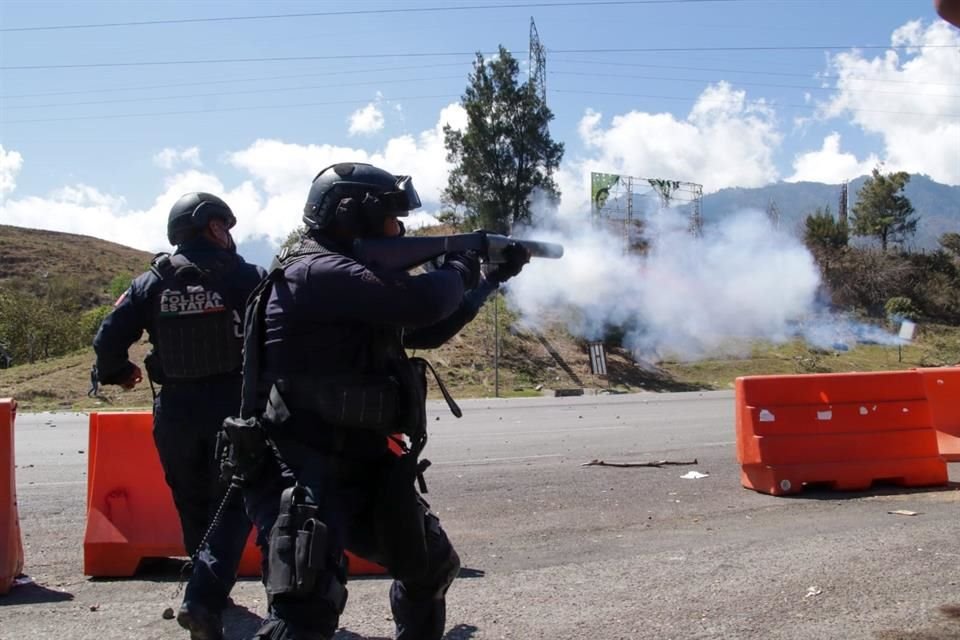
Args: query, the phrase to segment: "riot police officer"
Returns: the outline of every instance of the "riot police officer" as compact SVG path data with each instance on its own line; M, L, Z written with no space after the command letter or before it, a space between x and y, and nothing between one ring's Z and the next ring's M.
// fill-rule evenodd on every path
M240 404L242 351L242 318L246 299L266 273L261 267L248 264L238 255L230 231L237 221L229 206L217 196L196 191L182 196L170 209L167 230L169 243L178 247L173 254L157 253L148 271L135 278L100 327L93 343L97 358L95 369L100 384L117 384L129 390L142 380L142 370L128 358L128 348L147 331L153 349L144 361L151 384L162 387L154 397L154 440L181 522L185 549L194 556L193 570L177 620L190 631L192 640L218 640L222 638L221 614L236 578L237 568L251 526L238 495L223 506L221 521L206 541L205 535L224 493L215 452L216 438L225 417L236 414Z
M530 257L525 248L512 245L509 261L482 275L478 257L472 253L448 254L440 268L420 274L373 271L352 256L355 239L403 235L402 216L422 205L410 179L363 163L339 163L322 170L312 183L303 217L308 232L289 250L281 253L262 288L250 297L246 322L244 405L256 404L256 412L233 425L239 429L260 429L265 439L255 448L275 454L256 461L246 473L245 500L265 556L264 582L269 600L269 614L255 637L260 640L329 640L334 634L347 597L344 548L385 566L394 579L389 596L398 640L440 640L445 627L445 593L459 571L460 561L442 527L414 487L426 465L417 458L426 440L425 405L427 361L408 357L404 348L434 348L444 343L475 317L484 300L506 279L518 273ZM403 456L390 451L398 433L406 434Z

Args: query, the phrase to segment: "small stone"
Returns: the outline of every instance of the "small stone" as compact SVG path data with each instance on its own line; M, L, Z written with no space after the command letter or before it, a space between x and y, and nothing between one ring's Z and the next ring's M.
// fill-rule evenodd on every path
M91 612L95 612L99 610L99 604L95 604L90 606L89 609Z
M166 620L172 620L175 616L173 608L167 607L162 614L162 618Z

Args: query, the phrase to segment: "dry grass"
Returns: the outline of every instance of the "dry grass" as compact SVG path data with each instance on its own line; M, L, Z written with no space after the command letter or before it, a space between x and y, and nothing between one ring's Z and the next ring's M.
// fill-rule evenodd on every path
M67 279L75 283L87 308L114 302L107 295L107 286L117 275L137 275L149 266L152 254L91 237L57 232L0 225L0 287L15 289L30 288L39 280Z
M559 322L535 332L514 328L516 319L500 301L498 316L501 345L498 373L494 366L495 325L493 303L488 303L476 320L442 348L419 353L432 361L455 397L488 397L497 392L504 397L537 395L553 389L586 388L614 391L675 391L730 388L737 376L820 372L875 371L960 363L960 328L922 324L914 344L903 348L862 345L848 351L817 351L797 341L782 345L756 344L743 346L744 358L716 357L693 362L636 363L626 350L607 347L608 376L602 377L591 374L586 343L571 336ZM81 276L93 297L119 274L141 272L149 260L149 254L88 237L0 226L0 287L39 274L38 264L48 275ZM0 371L0 397L14 396L24 411L69 410L84 411L151 406L151 392L146 382L128 393L114 386L102 388L99 397L88 397L90 366L95 358L91 348L59 358ZM140 364L150 345L141 342L131 349L131 358ZM436 389L431 386L431 396L440 397Z

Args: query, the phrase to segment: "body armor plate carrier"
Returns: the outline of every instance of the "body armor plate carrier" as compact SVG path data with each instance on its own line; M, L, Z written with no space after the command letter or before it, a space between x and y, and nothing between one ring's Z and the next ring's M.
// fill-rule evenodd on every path
M156 351L162 371L162 382L180 380L193 380L238 371L242 362L242 335L239 320L230 306L223 281L216 272L204 271L180 255L159 254L153 261L150 269L161 279L160 292L154 303L157 343Z

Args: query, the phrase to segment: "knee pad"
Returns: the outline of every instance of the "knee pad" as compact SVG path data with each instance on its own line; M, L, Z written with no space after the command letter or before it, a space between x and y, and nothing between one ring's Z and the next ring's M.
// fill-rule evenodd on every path
M414 599L443 598L452 583L459 573L461 562L459 557L440 525L439 520L432 512L426 512L425 517L425 524L427 548L427 561L416 575L398 577L404 588Z
M343 554L332 549L329 543L327 527L318 517L318 509L309 488L296 484L282 493L279 515L270 532L267 567L264 583L269 597L280 596L296 599L323 601L339 614L343 611L347 600L346 579L346 560Z

